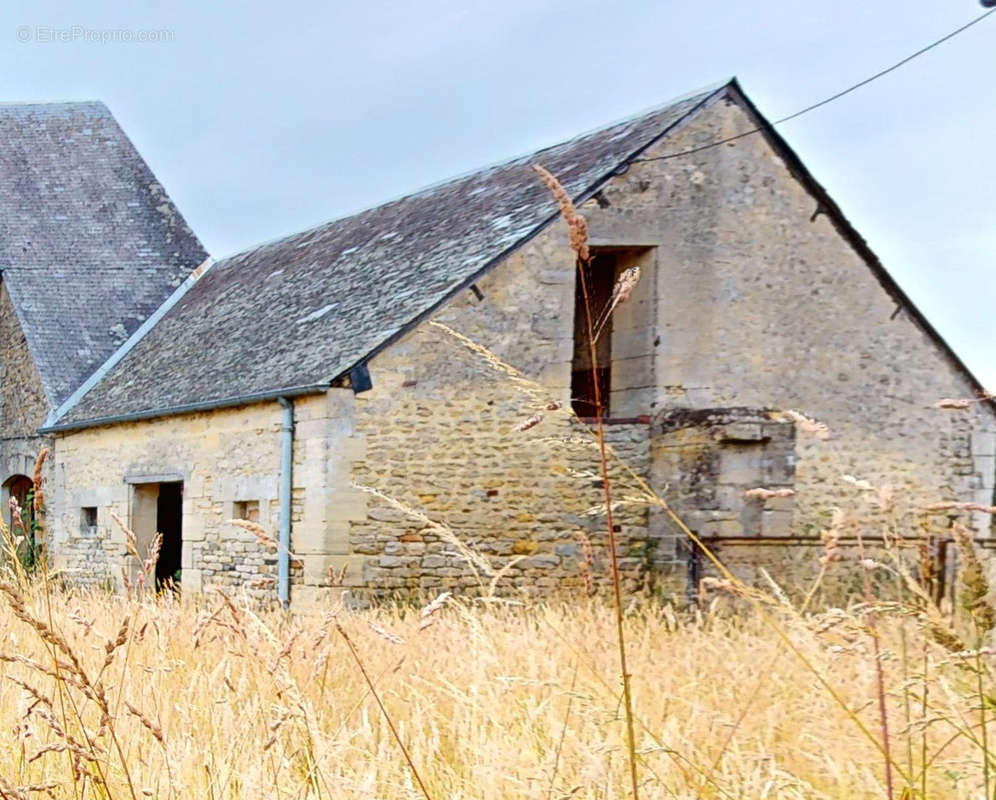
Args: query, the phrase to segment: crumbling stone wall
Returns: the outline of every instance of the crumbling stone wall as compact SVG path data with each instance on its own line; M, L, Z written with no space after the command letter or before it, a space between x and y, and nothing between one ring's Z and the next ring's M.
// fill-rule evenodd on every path
M655 417L653 435L653 480L656 486L665 487L674 505L681 509L683 521L699 536L760 537L788 536L792 531L795 482L795 425L775 411L744 408L719 409L670 409ZM786 494L765 499L745 495L758 487Z

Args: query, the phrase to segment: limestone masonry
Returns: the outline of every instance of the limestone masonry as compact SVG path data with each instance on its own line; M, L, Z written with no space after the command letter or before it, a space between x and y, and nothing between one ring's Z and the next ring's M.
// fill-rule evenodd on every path
M163 577L175 577L185 593L220 587L246 591L264 601L277 598L281 556L229 520L250 519L278 538L282 509L291 522L287 565L292 603L316 602L347 587L359 596L445 590L544 592L608 580L604 506L592 421L571 412L588 408L592 381L577 312L577 272L563 222L530 167L539 162L561 176L588 223L594 258L591 276L608 290L622 272L636 265L642 276L631 296L614 310L599 341L619 554L630 585L681 587L689 561L685 537L646 493L664 497L697 535L710 538L744 575L761 566L789 581L816 561L793 546L829 527L837 509L861 514L869 536L888 518L911 526L924 506L942 501L993 505L996 468L996 417L988 400L940 410L939 399L978 397L979 385L905 297L798 159L771 129L680 158L656 160L766 125L735 82L657 112L465 180L460 191L485 209L464 224L474 246L464 252L459 224L449 228L432 191L402 201L382 230L364 222L363 236L336 224L207 268L175 293L161 322L117 353L92 385L68 397L47 395L6 285L0 293L0 461L6 486L30 472L39 448L48 445L47 532L51 556L74 582L118 587L130 569L114 512L148 545L156 531L164 533ZM254 344L259 363L244 348L267 324L265 314L217 318L210 339L182 339L180 322L210 299L250 290L294 310L282 339ZM930 519L933 525L965 524L989 537L991 515L957 509ZM395 262L392 248L428 232L435 238ZM368 258L373 265L351 277L349 259ZM197 351L225 376L213 385ZM281 482L289 468L293 493L282 498ZM292 442L291 464L281 459L283 442ZM536 224L521 221L542 205ZM827 426L815 431L798 414Z

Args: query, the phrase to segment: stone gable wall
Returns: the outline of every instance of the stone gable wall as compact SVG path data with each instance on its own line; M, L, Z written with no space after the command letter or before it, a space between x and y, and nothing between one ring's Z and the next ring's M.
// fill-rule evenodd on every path
M594 246L634 248L644 276L632 303L619 308L612 401L628 415L659 418L679 409L771 409L760 425L783 467L775 477L749 444L721 438L708 426L683 431L684 436L710 437L714 502L692 502L682 494L682 472L666 469L666 452L676 433L660 427L640 428L633 466L704 535L819 536L837 506L865 520L877 532L874 510L846 474L892 490L890 514L910 525L915 509L940 500L993 503L994 418L981 403L966 411L942 411L932 405L943 397L972 397L972 386L939 347L898 305L828 218L761 135L680 159L636 163L584 207ZM368 440L367 458L356 464L356 480L378 486L436 522L445 522L500 566L536 541L536 550L510 568L504 580L515 586L562 585L577 576L577 553L569 545L581 509L600 499L587 485L557 475L565 461L571 475L592 473L590 454L570 453L559 439L573 436L570 424L554 413L525 433L514 426L542 409L542 402L438 329L426 324L372 361L373 390L356 398L356 427ZM563 405L569 400L574 273L564 227L557 223L477 283L484 300L466 291L435 317L496 353ZM371 504L367 518L353 522L351 540L372 585L390 588L468 586L473 572L413 514ZM648 156L682 151L756 126L742 107L722 100ZM640 572L632 540L648 534L664 563L681 555L672 549L678 531L661 514L627 508L621 552L633 578ZM792 408L827 424L832 434L825 442L799 432L779 411ZM760 502L742 497L745 489L766 485L796 489L795 497ZM774 568L801 560L796 552L768 547L763 552ZM989 532L988 515L962 516L982 534ZM811 547L803 559L807 568L817 563Z
M818 214L816 202L759 134L687 158L641 163L611 183L604 195L611 206L591 213L594 236L604 227L654 227L659 238L657 286L660 345L657 352L658 408L712 408L732 406L798 410L827 424L832 434L827 442L800 435L797 440L795 533L819 533L834 506L846 509L861 505L859 491L841 477L850 474L877 487L892 486L896 506L908 522L910 510L944 499L992 505L994 480L994 417L991 408L980 403L965 411L938 410L932 405L944 397L973 397L973 387L934 341L894 300L824 212ZM738 105L723 102L713 106L683 137L665 148L671 152L748 131L756 126ZM990 517L980 514L967 520L982 534L990 532Z

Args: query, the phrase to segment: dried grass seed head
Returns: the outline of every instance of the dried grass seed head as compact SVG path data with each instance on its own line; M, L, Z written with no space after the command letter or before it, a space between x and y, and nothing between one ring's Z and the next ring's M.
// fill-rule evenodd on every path
M515 426L515 430L519 432L523 432L535 427L541 423L544 417L542 413L536 413L527 419L522 421Z
M830 431L827 425L794 410L789 409L782 412L785 417L793 421L796 425L797 429L815 439L820 441L824 441L830 438Z
M569 235L569 245L579 261L587 263L590 259L590 251L588 245L588 231L586 219L579 214L573 202L562 185L553 174L540 165L536 164L533 169L540 175L541 179L553 196L568 227Z
M790 488L769 489L762 487L757 487L743 492L743 497L749 499L754 499L764 501L775 498L785 498L795 496L795 490Z
M43 513L44 505L44 477L43 470L44 464L49 453L49 448L45 447L40 451L35 461L32 478L34 486L33 499L33 509L37 518Z
M256 522L250 520L238 519L229 519L228 523L252 533L260 544L267 549L275 551L279 549L279 544L275 538L267 532L263 526Z

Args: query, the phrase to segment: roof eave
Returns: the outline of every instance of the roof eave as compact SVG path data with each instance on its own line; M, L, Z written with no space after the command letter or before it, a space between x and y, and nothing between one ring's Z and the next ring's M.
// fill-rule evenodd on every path
M231 408L285 398L322 394L330 388L328 383L313 384L290 387L264 392L209 401L185 404L159 409L150 409L122 414L47 425L38 429L38 433L43 434L72 432L100 426L147 420L177 415Z

